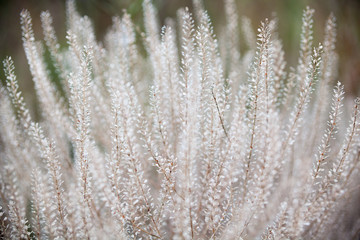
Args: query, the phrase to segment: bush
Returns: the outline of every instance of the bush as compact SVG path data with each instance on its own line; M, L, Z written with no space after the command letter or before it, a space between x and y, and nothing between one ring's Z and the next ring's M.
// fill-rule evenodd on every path
M156 11L148 0L143 3L145 33L139 33L127 13L113 19L113 24L102 44L96 41L91 21L76 12L73 0L67 3L67 46L60 48L53 28L50 13L44 12L41 16L45 45L35 40L29 11L24 10L21 14L23 42L41 111L41 122L35 122L27 109L16 79L13 61L9 58L5 59L6 87L1 87L0 124L1 141L0 210L1 234L3 238L22 239L253 239L329 239L350 239L359 233L360 220L353 212L357 209L360 135L359 100L355 101L350 114L342 114L344 95L342 83L335 84L337 57L335 50L336 29L334 16L330 15L326 24L324 42L313 48L312 28L314 9L304 9L299 60L295 68L287 68L281 42L276 33L277 19L266 20L260 24L257 34L252 31L249 21L244 18L241 25L248 51L239 54L239 20L234 8L234 0L227 0L225 6L227 21L219 41L215 38L209 17L199 1L195 1L195 21L188 9L179 9L177 25L171 21L160 30L156 18ZM61 86L55 86L48 69L55 67ZM45 54L50 54L51 62L45 62ZM140 50L143 46L146 51L144 55Z

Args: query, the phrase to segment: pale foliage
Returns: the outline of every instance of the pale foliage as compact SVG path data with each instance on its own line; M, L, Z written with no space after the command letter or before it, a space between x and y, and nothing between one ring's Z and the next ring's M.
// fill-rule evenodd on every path
M195 19L188 9L179 9L177 27L174 22L161 28L157 23L156 10L148 0L143 0L145 33L139 34L127 13L113 19L113 25L101 43L96 41L91 20L77 14L73 0L67 3L67 46L60 47L53 28L51 14L45 11L41 16L45 42L36 42L29 12L25 10L21 13L23 43L41 111L41 122L34 121L20 92L11 57L4 60L6 84L0 91L0 131L1 135L0 202L1 237L15 239L271 239L349 239L359 232L360 221L352 221L356 216L348 215L359 196L358 181L360 137L359 100L355 101L350 112L345 108L343 86L340 82L335 84L337 56L335 52L336 29L334 15L330 16L326 24L324 42L313 47L313 9L304 10L298 65L288 70L281 41L276 33L277 19L265 20L254 34L249 19L238 17L234 0L225 0L226 22L219 40L215 36L210 19L200 0L194 1ZM56 89L46 64L53 64L61 81L61 89ZM247 52L240 52L240 35L245 41ZM45 61L45 50L51 55L51 63ZM146 50L146 54L141 53L137 37Z

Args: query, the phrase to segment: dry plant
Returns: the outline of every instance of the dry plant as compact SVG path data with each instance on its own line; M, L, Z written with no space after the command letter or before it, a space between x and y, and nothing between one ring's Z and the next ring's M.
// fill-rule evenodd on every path
M0 172L0 214L1 238L13 239L350 239L359 234L358 201L360 130L359 99L349 109L344 102L343 84L336 82L337 55L335 51L336 28L334 15L327 19L323 43L313 47L313 9L307 8L303 12L300 52L297 66L290 68L286 65L281 41L276 33L277 19L267 20L261 23L256 33L252 30L250 21L237 15L234 0L225 0L226 22L218 41L214 34L210 19L200 0L194 0L194 17L187 8L178 10L178 19L161 28L157 22L156 11L149 0L143 0L145 33L134 26L128 13L113 18L113 25L102 42L97 42L90 18L77 14L73 0L67 3L67 46L59 46L49 12L41 13L44 41L35 40L30 13L24 9L21 13L23 43L41 111L41 122L34 121L20 92L11 57L4 60L6 86L1 87L0 98L1 167ZM54 66L61 85L55 85L48 68ZM248 51L239 52L240 35ZM51 62L45 62L45 53L51 55Z

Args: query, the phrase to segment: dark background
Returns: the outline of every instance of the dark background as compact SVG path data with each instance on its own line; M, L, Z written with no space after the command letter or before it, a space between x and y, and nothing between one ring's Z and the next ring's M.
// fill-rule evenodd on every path
M335 15L338 23L337 50L339 57L339 80L345 84L345 90L348 95L359 96L360 90L360 1L354 0L240 0L236 2L239 16L246 16L250 18L255 30L261 21L275 13L279 19L279 34L283 42L288 63L293 66L296 62L298 57L299 41L301 26L302 11L308 5L315 9L314 30L314 41L315 45L323 39L325 21L332 11ZM36 103L31 78L22 45L19 14L22 9L28 9L33 19L34 30L38 41L43 38L40 19L40 13L45 10L49 10L54 20L54 24L60 44L65 46L65 0L0 0L0 59L2 60L9 55L13 57L21 89L24 93L26 101L31 109ZM100 41L110 25L112 16L121 14L124 8L130 13L135 24L142 27L142 0L76 0L77 10L83 15L88 15L93 21L97 37ZM152 0L158 10L160 21L162 25L167 17L175 18L177 9L186 6L192 8L191 0ZM224 13L223 0L204 0L205 7L211 17L216 33L224 22ZM1 67L0 74L1 82L4 83L4 74Z

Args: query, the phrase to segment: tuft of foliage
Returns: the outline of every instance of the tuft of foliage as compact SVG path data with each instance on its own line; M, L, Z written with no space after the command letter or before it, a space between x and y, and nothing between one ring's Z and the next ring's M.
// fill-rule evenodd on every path
M177 26L173 20L161 29L158 24L155 9L149 0L143 0L145 32L140 34L147 56L140 54L136 29L127 13L113 19L113 24L102 43L97 41L90 18L78 15L73 1L67 1L67 46L60 49L49 12L41 13L44 41L35 40L30 13L25 10L21 12L23 44L43 117L39 123L34 121L20 92L13 62L10 57L4 60L6 86L0 87L0 135L1 139L0 178L0 237L8 239L284 239L351 239L359 233L360 221L350 214L358 198L360 142L360 99L356 100L349 112L345 107L343 85L339 82L335 83L337 58L335 51L336 27L334 15L330 15L326 24L324 41L314 48L313 39L313 9L304 9L299 59L297 66L287 68L281 41L276 33L277 19L265 20L254 33L250 21L237 15L234 0L225 0L226 23L217 41L210 19L200 0L194 0L194 17L187 8L178 10ZM61 83L61 95L50 77L44 51L49 52ZM240 28L247 45L246 52L239 52Z

